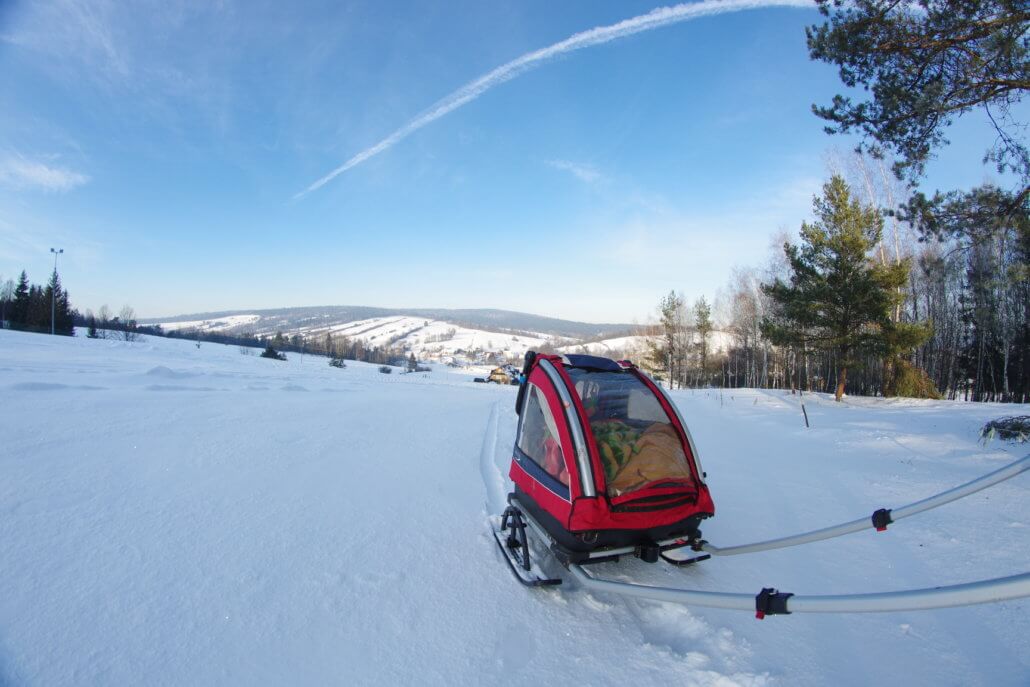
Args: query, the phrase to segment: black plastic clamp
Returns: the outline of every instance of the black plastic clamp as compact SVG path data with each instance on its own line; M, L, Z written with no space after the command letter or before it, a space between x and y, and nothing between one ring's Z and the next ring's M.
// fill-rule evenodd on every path
M660 548L658 545L650 544L652 545L644 545L637 547L636 553L639 558L645 562L650 563L654 563L659 560Z
M774 588L763 588L760 593L756 596L756 618L760 620L768 615L791 614L787 607L787 600L795 594L779 592Z
M874 512L871 517L872 523L876 530L880 532L887 530L888 525L894 522L891 516L891 510L882 508Z

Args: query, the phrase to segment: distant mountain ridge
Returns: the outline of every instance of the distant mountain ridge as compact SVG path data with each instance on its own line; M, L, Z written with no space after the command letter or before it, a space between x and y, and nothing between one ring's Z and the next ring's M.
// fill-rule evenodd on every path
M346 305L338 306L311 306L271 309L242 309L181 315L172 317L141 319L142 324L209 321L253 316L244 323L226 326L223 331L238 332L258 328L264 331L280 329L284 331L316 325L336 324L381 317L412 316L470 326L488 331L531 332L580 340L598 339L630 332L636 326L628 323L587 323L499 309L390 308Z

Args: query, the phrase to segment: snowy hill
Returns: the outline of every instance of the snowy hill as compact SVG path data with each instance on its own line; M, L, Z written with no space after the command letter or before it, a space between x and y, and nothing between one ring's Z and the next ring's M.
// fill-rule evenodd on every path
M633 326L626 324L587 323L497 309L382 308L362 306L313 306L305 307L192 314L174 317L141 319L144 324L161 324L166 329L196 326L236 333L244 332L262 334L293 331L305 328L334 326L355 321L404 317L441 322L489 332L536 332L549 336L585 340L628 331Z
M515 422L514 388L478 384L441 366L426 374L380 374L375 366L349 362L342 371L311 355L273 362L221 345L148 337L138 343L0 332L0 387L5 401L0 477L0 685L158 684L563 685L1026 685L1030 676L1030 600L922 613L775 616L759 622L751 614L621 599L578 589L526 590L510 576L490 534L489 517L502 509ZM782 392L739 390L732 393L675 391L674 398L692 428L716 503L716 517L705 523L705 539L722 546L811 529L913 501L982 475L1027 452L1006 444L978 445L977 429L985 420L1014 412L1002 405L805 397L813 428L805 430L796 398ZM1030 568L1030 475L1023 476L875 534L870 531L794 549L709 561L685 570L633 560L599 566L598 573L659 585L756 592L765 585L809 595L892 590L1010 575Z
M321 339L328 333L335 337L346 337L352 340L361 340L368 346L382 346L400 348L414 353L421 360L439 360L457 353L477 350L489 353L498 353L508 357L520 357L528 350L539 347L548 337L543 334L518 334L487 331L458 326L448 322L405 316L376 318L332 325L312 325L290 330L289 334L299 334L307 338Z
M539 349L543 344L559 344L555 350L567 353L586 353L639 360L647 353L647 341L658 337L638 334L628 335L624 333L635 328L630 325L593 325L564 321L537 322L551 327L540 331L506 330L498 327L526 322L517 318L498 317L486 320L497 325L487 329L460 324L457 315L447 319L433 319L411 314L396 314L348 319L358 313L373 309L355 309L347 307L340 310L303 308L284 311L260 311L203 317L194 315L168 320L144 320L168 331L184 331L242 333L265 337L281 332L286 337L297 335L320 341L326 334L361 341L367 346L390 346L414 353L420 360L445 361L476 351L486 354L493 353L509 359L521 358L527 350ZM724 353L734 344L731 333L715 330L708 336L711 353ZM568 332L581 332L591 327L600 327L621 334L608 338L573 336ZM444 311L445 314L463 313L476 320L474 313L502 313L506 311Z
M566 353L584 353L608 357L626 357L633 360L640 360L648 350L648 341L657 342L660 337L656 335L629 335L587 342L569 344L559 347L559 351ZM734 343L732 334L714 329L708 336L709 352L713 354L723 353L729 350ZM699 342L700 338L695 332L693 339L696 346Z
M175 318L141 320L145 324L160 324L165 331L238 334L268 337L280 332L288 338L296 335L320 341L326 334L361 341L367 346L389 346L413 353L421 360L448 361L456 355L467 355L474 351L481 355L493 353L506 358L521 358L527 350L538 348L546 341L562 343L596 338L600 335L629 331L631 325L582 323L502 310L461 310L417 309L397 310L351 306L320 307L179 316Z

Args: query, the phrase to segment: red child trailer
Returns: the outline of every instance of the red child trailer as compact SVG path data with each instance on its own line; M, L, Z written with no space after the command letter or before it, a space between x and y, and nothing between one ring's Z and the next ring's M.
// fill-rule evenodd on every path
M660 559L680 567L716 556L732 556L800 545L869 529L883 531L898 520L941 506L1030 470L1030 455L979 478L929 498L892 510L881 507L868 517L787 537L732 547L716 547L701 538L700 522L714 515L714 506L690 431L667 393L632 363L585 355L540 355L528 352L515 405L519 420L509 475L515 486L494 536L508 564L521 583L530 586L559 585L563 580L546 576L531 558L530 532L581 587L591 590L710 607L753 610L758 617L796 612L858 612L916 610L983 603L1030 596L1030 573L943 587L888 592L823 596L800 596L766 587L756 594L657 587L599 578L583 569L588 564L617 561L623 556L634 556L652 564ZM685 558L667 556L667 552L686 548L701 555Z
M516 410L520 417L510 473L514 485L502 529L511 531L505 541L498 540L521 580L529 584L555 583L531 576L524 522L527 516L546 531L552 552L562 564L593 562L631 553L653 563L666 550L700 539L699 522L714 514L714 507L689 431L664 391L632 363L585 355L527 355Z

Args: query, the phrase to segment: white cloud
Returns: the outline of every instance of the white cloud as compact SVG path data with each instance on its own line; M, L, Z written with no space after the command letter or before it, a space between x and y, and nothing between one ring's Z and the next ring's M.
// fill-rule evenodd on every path
M115 30L114 16L119 4L109 0L56 0L52 2L29 4L20 14L17 31L3 36L3 42L52 57L65 68L70 65L85 64L91 77L103 75L109 78L125 78L130 72L129 57Z
M476 99L489 90L542 65L562 55L647 31L701 17L771 7L790 7L811 9L812 0L703 0L654 9L650 12L610 25L597 27L574 34L568 38L541 49L526 53L470 82L438 101L420 115L374 145L360 152L294 196L295 200L322 187L339 175L386 150L421 128Z
M569 172L582 181L586 183L593 183L599 181L602 177L601 173L591 165L564 160L550 160L545 163L556 169Z
M21 156L10 156L0 161L0 183L16 188L30 188L53 192L61 192L68 191L83 185L89 181L89 176L64 168L46 165L42 162L25 159Z
M769 259L770 239L780 228L795 232L802 221L810 217L812 197L819 192L822 182L818 177L798 176L740 194L733 204L719 210L683 206L660 209L643 208L606 224L596 222L596 253L593 260L624 270L636 280L663 279L692 293L708 293L726 279L734 265L762 265Z

